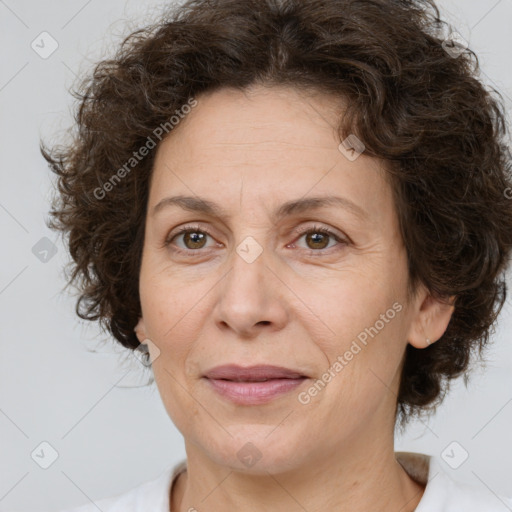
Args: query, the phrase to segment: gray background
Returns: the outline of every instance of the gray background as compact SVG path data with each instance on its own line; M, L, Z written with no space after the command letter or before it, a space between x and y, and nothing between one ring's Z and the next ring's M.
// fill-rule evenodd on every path
M68 259L59 239L44 224L51 189L50 174L37 148L42 135L48 142L57 141L71 122L72 97L67 92L78 74L85 72L120 40L121 36L156 17L161 2L60 0L41 2L33 0L0 0L1 71L0 76L0 217L1 235L0 272L0 511L56 510L123 492L148 479L185 457L182 438L167 416L155 386L143 387L149 375L135 358L109 340L93 325L86 325L74 315L74 297L61 292L64 282L61 270ZM455 478L498 493L512 495L512 378L511 307L508 300L491 347L486 368L477 367L467 390L459 379L438 412L429 422L415 422L397 442L396 449L430 453L455 465L466 451L470 456L457 470L442 462ZM512 0L446 0L439 3L445 17L479 55L484 80L501 91L511 111L512 83ZM58 42L58 49L45 60L31 48L32 41L39 42L39 52L51 49L51 40L46 38L43 50L39 35L45 30ZM46 237L57 246L57 253L46 262L40 260ZM39 465L51 462L51 449L40 443L48 442L59 456L47 470Z

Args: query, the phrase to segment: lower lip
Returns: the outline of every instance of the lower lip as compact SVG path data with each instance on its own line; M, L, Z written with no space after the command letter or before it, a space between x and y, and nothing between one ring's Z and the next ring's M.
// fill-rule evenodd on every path
M220 379L206 379L215 391L229 400L239 405L256 405L266 403L297 388L307 379L305 377L296 379L272 379L261 382L243 382L231 381Z

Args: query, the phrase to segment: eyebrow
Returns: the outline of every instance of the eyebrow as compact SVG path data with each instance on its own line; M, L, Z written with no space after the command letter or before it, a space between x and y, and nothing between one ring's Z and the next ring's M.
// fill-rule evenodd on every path
M346 209L362 220L368 220L368 215L366 211L353 202L346 198L338 196L329 195L327 196L321 196L297 199L283 203L273 214L273 219L278 220L287 216L313 210L334 206ZM227 212L221 206L214 202L203 198L191 196L178 195L164 198L152 209L151 216L155 215L164 209L171 206L177 206L188 211L201 213L219 218L224 217L228 218Z

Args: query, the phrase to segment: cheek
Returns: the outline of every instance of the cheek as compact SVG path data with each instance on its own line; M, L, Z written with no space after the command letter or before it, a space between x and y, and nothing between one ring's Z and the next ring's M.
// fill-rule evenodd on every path
M333 278L322 280L311 280L297 279L290 284L297 296L301 298L306 306L302 319L307 320L309 332L313 339L322 340L322 346L331 358L339 355L348 350L352 340L359 338L362 343L377 331L385 338L396 325L396 319L400 319L400 313L396 311L402 306L399 286L388 280L378 279L379 274L368 268L360 269L346 267Z
M326 398L336 408L343 406L347 410L363 410L368 411L378 406L379 402L388 394L398 371L406 345L406 329L408 321L404 301L391 281L381 281L380 286L368 286L367 275L364 279L355 273L340 280L338 290L331 286L328 292L324 294L320 313L324 321L334 333L328 338L324 338L317 344L328 360L329 375L324 375L325 380L331 378L325 389L318 394L323 394L327 389Z
M141 272L140 284L139 289L145 327L149 338L157 345L161 344L165 346L173 345L182 346L187 337L191 338L200 325L199 319L202 314L203 307L202 302L208 292L209 286L204 282L193 282L165 272L159 272L151 275Z
M345 309L340 309L336 326L337 337L323 343L323 349L326 354L331 366L337 361L343 365L343 373L350 373L365 374L372 370L379 376L383 371L383 379L389 380L394 372L402 357L406 345L404 307L401 302L386 298L379 301L375 300L361 307L356 307L353 303L347 304Z
M153 370L157 387L163 404L169 417L178 430L187 438L197 427L198 424L203 424L200 420L204 412L197 401L193 399L189 390L187 390L185 381L174 366L170 363L168 358L164 356L166 359L160 358L153 366Z
M349 434L371 425L376 421L385 421L393 407L396 400L399 371L404 345L400 340L401 320L395 317L376 334L372 329L369 334L358 326L352 326L352 332L362 332L369 335L363 344L356 336L339 338L337 346L322 346L330 362L329 369L319 378L328 382L316 392L313 386L305 391L313 393L311 397L303 396L303 401L310 400L303 410L327 431L324 436L336 439L340 431ZM363 335L359 339L366 339Z

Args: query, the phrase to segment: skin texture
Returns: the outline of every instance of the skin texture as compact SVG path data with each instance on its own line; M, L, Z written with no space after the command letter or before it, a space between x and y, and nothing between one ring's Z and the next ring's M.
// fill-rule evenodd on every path
M407 298L407 264L391 190L385 178L384 162L362 154L352 162L339 152L334 98L289 88L256 86L244 91L224 89L196 97L198 104L158 148L152 177L140 278L142 316L135 330L140 341L149 345L156 383L169 416L184 436L189 468L178 480L171 501L172 512L241 510L250 511L413 511L422 497L423 487L410 479L395 459L393 442L395 406L403 354L408 342L421 349L443 336L454 308L434 300L422 286L411 299ZM243 366L269 364L288 367L310 377L297 389L261 406L235 405L212 391L202 375L213 367L231 362ZM308 404L299 403L298 396L324 374L349 348L360 332L376 323L397 302L403 307ZM361 219L350 210L333 205L272 220L272 212L286 201L333 194L350 200L365 212ZM153 207L165 197L179 194L197 196L218 203L225 211L221 217L185 210L173 205L153 214ZM256 240L263 251L251 264L237 253L237 247L249 236ZM166 248L163 243L185 225L211 232L201 244L180 234ZM250 441L262 457L249 468L236 454ZM332 237L314 239L296 231L314 226L331 229L341 242ZM189 254L177 254L179 247Z

